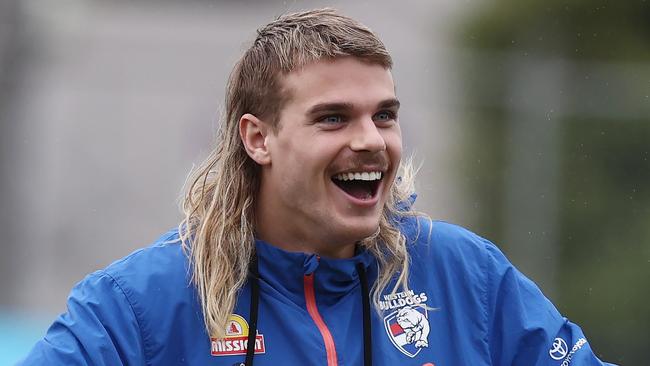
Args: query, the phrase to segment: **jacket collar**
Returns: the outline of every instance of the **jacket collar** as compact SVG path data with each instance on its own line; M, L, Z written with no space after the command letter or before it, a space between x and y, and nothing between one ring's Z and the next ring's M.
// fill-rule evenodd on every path
M373 255L364 249L359 249L354 257L347 259L333 259L307 253L286 251L260 240L255 241L258 259L258 269L262 284L262 291L276 292L299 306L304 306L305 302L304 289L304 275L314 274L314 287L318 302L326 304L334 303L357 287L360 283L356 267L359 263L363 265L367 273L371 284L376 277L376 261Z

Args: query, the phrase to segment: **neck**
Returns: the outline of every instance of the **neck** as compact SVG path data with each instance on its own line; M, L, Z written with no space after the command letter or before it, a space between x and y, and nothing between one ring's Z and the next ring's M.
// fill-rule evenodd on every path
M302 222L301 217L283 217L276 211L271 209L272 205L265 205L262 199L258 199L256 205L255 212L256 222L255 232L256 238L281 249L292 252L301 252L313 254L331 258L350 258L354 256L356 241L352 240L342 240L332 235L328 235L327 228L323 226L317 227L307 222Z

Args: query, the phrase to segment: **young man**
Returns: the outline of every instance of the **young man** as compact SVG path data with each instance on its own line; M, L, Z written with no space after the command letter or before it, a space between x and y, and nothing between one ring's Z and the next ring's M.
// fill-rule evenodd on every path
M228 85L225 117L216 150L195 173L184 201L185 219L178 229L167 234L155 243L87 277L71 291L67 313L58 318L23 364L100 365L240 365L601 365L578 327L563 318L532 282L516 270L493 244L463 229L412 212L412 176L407 164L400 167L402 149L397 100L391 72L392 60L380 40L366 27L329 9L285 15L259 30L257 38L235 66Z

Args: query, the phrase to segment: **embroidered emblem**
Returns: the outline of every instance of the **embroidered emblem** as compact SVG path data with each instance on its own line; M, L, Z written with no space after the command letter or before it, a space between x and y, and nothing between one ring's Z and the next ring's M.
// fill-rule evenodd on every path
M248 341L249 327L247 321L241 316L233 313L229 318L226 328L226 334L223 339L211 338L211 356L219 356L245 355L248 347ZM258 332L256 335L254 349L255 354L264 354L265 352L264 336Z
M385 329L391 341L396 348L404 354L412 358L416 356L422 349L429 347L428 338L430 331L427 308L424 303L427 299L425 292L415 296L414 291L409 291L388 295L384 295L384 299L380 305L385 309L397 309L384 317Z

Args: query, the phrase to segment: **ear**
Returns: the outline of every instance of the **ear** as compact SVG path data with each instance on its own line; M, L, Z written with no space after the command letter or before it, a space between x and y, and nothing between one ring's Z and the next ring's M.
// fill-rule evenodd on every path
M256 162L261 165L265 165L270 164L271 160L266 142L267 134L270 128L266 123L255 116L248 113L242 116L239 121L239 133L245 149L248 155Z

